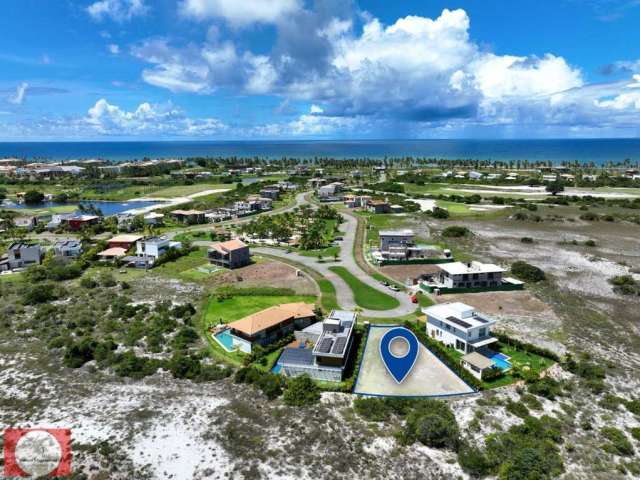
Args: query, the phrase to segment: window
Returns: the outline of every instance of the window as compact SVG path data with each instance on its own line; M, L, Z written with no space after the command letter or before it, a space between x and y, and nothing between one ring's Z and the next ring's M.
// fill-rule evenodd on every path
M479 329L478 334L479 337L484 337L486 334L486 327L483 327Z
M459 340L456 340L456 344L455 346L457 350L461 350L464 351L466 346L465 343Z
M489 273L488 274L488 278L490 279L494 278L494 274L495 273L491 272Z
M474 280L479 278L479 274L475 273L477 274L473 274L473 278Z

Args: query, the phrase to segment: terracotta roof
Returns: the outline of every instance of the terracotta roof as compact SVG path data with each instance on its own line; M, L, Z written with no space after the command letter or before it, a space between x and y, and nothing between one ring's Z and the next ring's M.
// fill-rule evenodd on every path
M236 250L247 247L245 243L237 239L217 243L212 246L215 249L219 251L230 251Z
M118 257L123 256L125 255L127 250L123 248L117 247L113 247L98 253L98 256L107 257Z
M315 316L314 305L300 302L296 303L283 304L271 307L236 321L229 323L228 326L247 335L252 336L266 329L280 324L291 318L297 319Z

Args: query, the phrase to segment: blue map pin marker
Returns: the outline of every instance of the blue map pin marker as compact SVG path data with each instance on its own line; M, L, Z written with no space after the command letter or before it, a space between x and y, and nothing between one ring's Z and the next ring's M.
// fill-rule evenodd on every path
M418 357L419 351L419 343L414 333L403 327L397 327L389 330L384 334L380 341L380 354L383 362L388 371L398 384L402 383L414 367ZM398 356L393 353L391 348L392 342L406 342L406 355Z

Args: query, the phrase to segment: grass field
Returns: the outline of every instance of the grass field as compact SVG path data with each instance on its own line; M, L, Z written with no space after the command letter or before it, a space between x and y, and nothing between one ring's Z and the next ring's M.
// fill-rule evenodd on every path
M334 259L335 256L340 254L340 246L332 246L323 249L315 250L302 250L298 251L301 255L311 257L318 257L318 255L321 255L323 259L328 260Z
M196 280L201 278L197 275L194 276L194 273L201 273L194 270L198 267L208 264L207 255L207 249L203 248L199 248L188 255L182 257L172 262L168 262L153 269L152 271L156 274L167 276L174 278L189 280ZM203 277L209 275L202 273Z
M236 296L219 302L215 296L211 296L206 305L205 320L205 326L216 325L221 321L226 323L243 318L249 315L260 311L272 306L286 303L303 302L314 304L316 300L315 296L293 295L287 296Z
M395 308L400 305L398 300L371 287L364 283L343 267L336 266L329 269L340 276L349 286L353 292L355 301L360 307L372 310L387 310Z

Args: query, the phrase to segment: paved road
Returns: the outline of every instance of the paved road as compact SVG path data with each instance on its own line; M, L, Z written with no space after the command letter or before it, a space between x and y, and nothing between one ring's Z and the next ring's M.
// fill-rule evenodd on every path
M362 316L376 318L388 318L404 316L415 312L417 306L411 302L410 297L404 292L394 292L383 286L361 269L356 262L353 254L357 225L357 219L349 214L343 214L345 221L341 227L344 239L341 243L340 262L326 261L320 264L315 257L304 256L294 252L288 253L284 250L276 248L264 247L252 248L253 253L261 253L294 261L316 271L332 283L336 289L338 305L345 309L355 309L357 305L352 291L345 281L328 268L334 266L342 266L348 270L361 281L378 291L394 297L400 302L400 306L394 309L381 311L377 310L362 309Z

